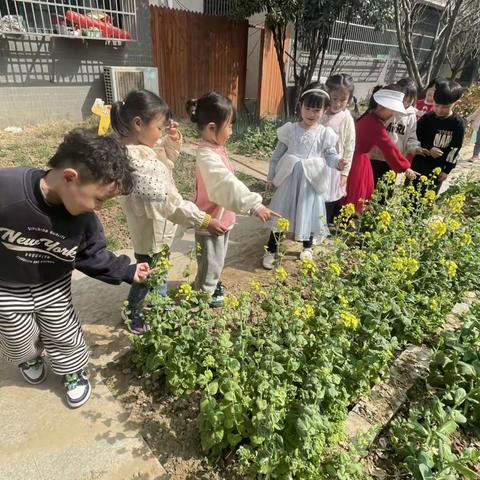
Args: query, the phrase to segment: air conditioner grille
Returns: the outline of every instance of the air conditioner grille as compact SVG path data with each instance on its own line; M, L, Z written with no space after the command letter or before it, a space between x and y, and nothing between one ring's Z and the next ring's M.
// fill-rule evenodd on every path
M143 72L119 72L117 75L117 90L119 98L125 98L130 91L144 88L144 76Z

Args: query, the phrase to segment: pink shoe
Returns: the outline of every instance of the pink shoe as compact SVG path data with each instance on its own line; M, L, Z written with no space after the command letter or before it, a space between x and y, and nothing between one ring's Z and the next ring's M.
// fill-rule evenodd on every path
M472 156L469 160L469 162L475 162L480 160L480 159L479 155L476 155Z

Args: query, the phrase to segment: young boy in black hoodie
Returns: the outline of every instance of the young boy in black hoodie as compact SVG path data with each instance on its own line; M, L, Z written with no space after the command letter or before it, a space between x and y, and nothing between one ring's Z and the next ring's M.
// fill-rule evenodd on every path
M120 194L128 194L133 187L133 171L125 147L112 138L98 136L82 130L74 130L68 134L49 163L49 171L25 167L0 169L0 353L8 360L18 365L25 380L32 384L40 384L46 377L46 370L41 354L46 349L53 372L64 377L67 404L73 408L81 406L88 400L91 390L84 368L88 362L89 354L80 324L71 302L71 277L73 269L77 269L94 278L113 284L143 282L149 273L148 264L131 265L128 256L116 256L107 250L104 232L94 210L100 208L106 200Z
M417 123L417 137L423 149L423 154L414 156L411 168L416 172L427 177L431 175L436 168L440 168L440 174L434 178L437 195L442 184L456 165L463 142L465 129L463 119L453 111L463 93L463 89L457 82L438 81L434 95L434 106L432 112L424 114ZM417 177L413 182L415 189L421 180Z

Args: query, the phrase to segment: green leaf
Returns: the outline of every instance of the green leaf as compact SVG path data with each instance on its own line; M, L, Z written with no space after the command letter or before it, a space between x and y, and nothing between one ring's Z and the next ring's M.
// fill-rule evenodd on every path
M214 381L208 384L206 389L209 394L211 395L215 395L218 391L218 381Z
M472 470L466 466L460 461L456 461L453 465L455 469L465 477L469 479L475 480L479 479L478 478L479 473Z
M464 402L467 396L467 395L466 391L462 388L459 388L455 390L454 395L454 399L455 405L459 406L460 405Z
M422 463L418 465L418 470L420 474L419 478L417 475L414 476L420 480L435 480L435 477L432 472L430 468L425 464Z
M457 410L453 410L451 413L452 419L458 424L463 424L467 423L467 419L461 412Z
M447 420L449 421L444 422L438 429L437 431L442 434L447 435L449 435L456 431L456 430L458 426L456 422L452 420Z

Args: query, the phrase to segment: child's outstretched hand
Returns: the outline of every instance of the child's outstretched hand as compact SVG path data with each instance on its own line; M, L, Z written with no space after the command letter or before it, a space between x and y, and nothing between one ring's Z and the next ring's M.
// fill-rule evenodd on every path
M415 179L418 175L419 176L421 175L419 173L415 171L410 168L408 168L405 172L406 177L411 180Z
M268 221L273 217L281 218L281 215L278 214L263 205L261 205L255 210L254 215L257 216L264 224Z
M415 157L417 155L420 156L430 156L430 151L427 149L420 147L418 147L414 149L412 153Z
M228 229L222 225L220 221L217 219L212 218L209 223L207 229L210 234L216 236L220 236L224 235L227 231Z
M439 148L435 147L432 147L430 150L430 155L434 158L438 158L442 156L443 155L443 151Z
M145 281L148 277L150 273L150 268L148 263L141 263L137 264L135 273L134 278L134 282L137 283L144 283Z

